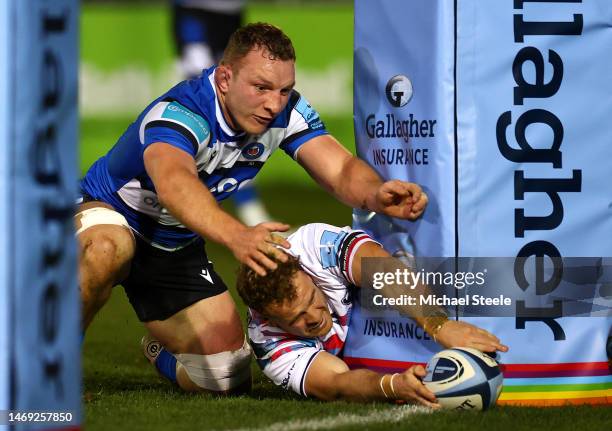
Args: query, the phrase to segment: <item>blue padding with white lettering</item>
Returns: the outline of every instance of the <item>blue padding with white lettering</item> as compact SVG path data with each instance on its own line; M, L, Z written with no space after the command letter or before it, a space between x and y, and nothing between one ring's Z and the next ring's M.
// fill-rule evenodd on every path
M367 231L392 254L400 257L412 252L418 257L508 257L516 261L517 256L612 257L612 219L610 215L609 192L612 128L607 127L612 106L612 56L608 55L612 44L612 2L607 0L483 2L479 0L411 2L355 0L355 93L354 114L357 154L386 179L397 179L419 183L427 193L430 201L422 218L415 223L355 210L353 227ZM608 314L587 319L567 316L567 308L550 309L550 318L532 318L534 304L517 304L515 317L480 317L465 319L494 333L511 349L500 358L509 364L607 363L606 344L612 321ZM352 316L344 357L404 361L425 361L441 346L414 336L398 344L400 318L392 312L381 317L359 308ZM554 280L546 286L532 279L525 285L513 267L508 278L497 285L512 298L524 289L545 299L556 299ZM382 334L372 333L371 328L382 328Z

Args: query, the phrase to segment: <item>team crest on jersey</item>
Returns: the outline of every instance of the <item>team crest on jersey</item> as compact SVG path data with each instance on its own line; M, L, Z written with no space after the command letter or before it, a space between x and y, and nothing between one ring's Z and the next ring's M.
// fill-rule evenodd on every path
M248 144L242 151L242 156L248 160L254 160L260 157L264 152L265 148L263 144L255 142L257 143Z

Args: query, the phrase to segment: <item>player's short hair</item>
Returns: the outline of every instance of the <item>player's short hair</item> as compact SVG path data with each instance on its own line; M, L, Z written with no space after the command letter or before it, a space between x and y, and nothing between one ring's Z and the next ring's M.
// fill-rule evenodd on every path
M266 50L271 59L286 61L296 59L295 51L291 41L287 35L285 35L281 29L273 25L260 22L248 24L238 29L232 34L222 56L221 64L231 64L243 58L252 50L262 48Z
M296 274L301 268L298 258L288 255L288 259L285 263L278 261L274 256L267 256L278 264L277 270L272 271L267 269L267 275L263 277L259 275L248 266L243 264L239 267L236 285L238 293L247 306L259 312L264 312L265 307L272 304L282 304L286 301L290 301L296 298L296 289L293 282Z

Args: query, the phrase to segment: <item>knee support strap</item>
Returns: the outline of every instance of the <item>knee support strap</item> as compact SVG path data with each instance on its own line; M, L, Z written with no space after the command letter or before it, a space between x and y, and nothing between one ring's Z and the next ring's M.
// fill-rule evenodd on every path
M251 349L245 338L243 345L240 349L232 351L227 351L209 355L183 354L176 354L177 364L177 372L179 367L183 367L185 371L194 384L204 389L211 391L220 392L229 391L238 387L250 378L250 361Z

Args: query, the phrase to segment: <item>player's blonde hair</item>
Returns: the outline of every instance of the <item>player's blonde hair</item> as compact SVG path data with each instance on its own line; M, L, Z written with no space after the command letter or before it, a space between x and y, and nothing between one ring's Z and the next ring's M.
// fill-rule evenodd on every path
M273 256L267 256L278 264L277 270L272 271L267 269L267 275L263 277L259 275L249 267L243 264L239 267L236 285L239 294L246 305L259 312L265 313L265 307L272 304L282 304L287 301L291 301L296 298L296 289L293 283L296 274L301 268L298 258L288 255L288 262L280 262Z
M266 23L259 22L248 24L240 28L233 33L230 38L220 63L229 65L234 64L247 55L251 50L263 48L271 59L286 61L291 60L295 61L296 57L292 43L288 36L285 35L281 29L273 25Z

